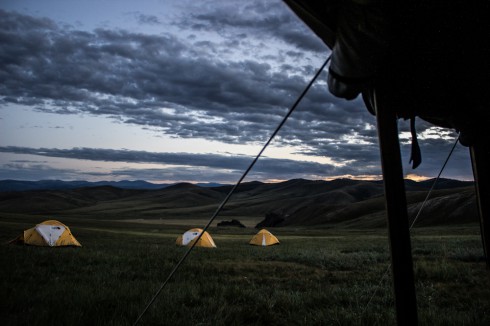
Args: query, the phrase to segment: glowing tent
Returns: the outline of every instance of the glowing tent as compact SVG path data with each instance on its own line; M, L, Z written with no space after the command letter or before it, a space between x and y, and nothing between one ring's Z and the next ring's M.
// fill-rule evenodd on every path
M202 229L198 228L194 228L187 231L178 237L175 243L180 246L192 246L195 240L203 231ZM216 248L216 246L212 238L208 232L204 232L204 233L200 238L198 242L195 246L202 247Z
M24 231L20 236L10 242L11 243L24 244L38 246L48 246L52 247L63 246L74 246L81 247L81 245L75 238L68 227L59 221L53 220L48 220L38 224L34 227Z
M261 229L257 234L253 236L249 243L249 244L253 245L262 246L268 246L280 243L278 239L271 233L265 229Z

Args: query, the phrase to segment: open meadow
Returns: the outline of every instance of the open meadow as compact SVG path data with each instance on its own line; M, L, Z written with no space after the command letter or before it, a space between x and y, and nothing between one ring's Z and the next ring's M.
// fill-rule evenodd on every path
M209 230L217 245L216 249L196 248L139 322L143 325L395 325L387 233L385 229L282 228L268 229L282 241L280 245L269 247L248 246L248 241L257 230L250 228L213 228ZM202 227L202 225L174 225L56 218L70 227L73 234L82 244L82 248L49 248L5 244L10 240L46 218L25 215L1 214L0 219L0 261L1 325L132 325L187 249L175 245L176 237L191 227ZM490 272L484 264L479 225L420 228L412 229L412 248L414 259L419 319L421 325L490 325Z

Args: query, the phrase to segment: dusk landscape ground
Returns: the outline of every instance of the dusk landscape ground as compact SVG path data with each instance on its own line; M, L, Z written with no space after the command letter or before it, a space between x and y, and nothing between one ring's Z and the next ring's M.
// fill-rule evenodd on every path
M141 320L140 325L389 325L395 324L395 312L392 292L389 248L386 227L365 223L365 216L346 223L326 223L313 226L298 224L267 228L281 240L279 245L268 247L249 246L248 241L258 231L253 226L264 217L243 215L246 228L212 226L209 231L217 245L215 249L195 248ZM202 227L207 219L198 215L192 218L152 219L133 213L131 220L117 200L93 204L89 214L88 206L51 214L29 214L6 204L19 197L7 199L3 196L0 217L1 310L0 321L2 325L132 325L187 249L175 245L176 237L192 227ZM490 321L490 278L484 260L478 221L464 219L444 224L422 225L411 230L419 320L421 325L488 325ZM12 245L6 243L37 223L53 217L68 225L82 247L54 248ZM76 191L101 195L105 188ZM31 193L45 200L53 191ZM454 192L446 189L442 193L454 197ZM171 204L162 202L162 208ZM234 214L223 217L238 217Z
M336 325L375 325L395 323L388 243L385 230L309 229L285 228L271 230L281 241L280 245L264 248L247 245L256 229L222 229L212 228L210 232L217 245L216 249L196 248L142 319L141 325ZM1 215L1 251L2 325L132 325L186 250L175 245L175 238L189 227L71 219L66 221L83 248L47 248L4 244L20 232L38 222L40 218ZM490 320L490 280L483 258L478 226L469 226L415 229L412 235L419 317L421 325L486 325Z
M369 1L334 2L329 6L315 1L237 0L58 1L0 0L0 293L0 325L135 325L231 325L393 325L397 323L392 281L384 183L390 185L389 168L399 166L405 185L419 325L490 325L490 272L483 248L475 188L485 184L488 161L480 165L480 145L488 150L488 93L490 71L489 2L423 2L387 6ZM24 231L52 218L67 225L82 247L48 247L11 243ZM206 225L217 247L188 249L175 243L186 230ZM281 243L270 247L251 246L248 242L262 226L272 232ZM216 219L210 220L237 180L245 178ZM187 258L166 285L161 286L183 258ZM404 197L394 201L405 208Z

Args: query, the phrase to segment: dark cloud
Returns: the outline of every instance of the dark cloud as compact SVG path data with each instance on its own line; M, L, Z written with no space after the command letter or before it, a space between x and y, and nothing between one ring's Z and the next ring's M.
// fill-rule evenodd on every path
M31 155L68 159L113 162L160 164L167 167L156 170L179 175L198 171L209 176L207 180L230 182L230 176L235 176L236 180L245 171L252 162L254 157L239 155L233 156L213 154L167 153L155 153L140 151L82 148L64 149L42 148L30 148L9 146L0 148L0 152L5 153ZM329 164L262 157L255 166L251 174L256 180L261 180L273 178L277 179L304 178L316 179L330 174L357 174L358 170L349 166L340 168ZM24 161L20 163L9 163L3 167L4 171L25 169L27 167L39 167L39 164L34 164L30 161ZM132 169L121 170L111 172L112 177L131 174L140 175L147 173L137 168ZM364 172L379 174L377 166L371 171L364 170ZM1 174L7 175L7 172L0 173L0 178L5 177ZM210 174L218 177L209 178ZM185 177L177 180L187 180Z
M158 17L153 15L137 14L137 20L139 24L156 25L160 25L162 24L159 18Z
M0 10L0 105L7 106L11 103L27 105L41 111L62 114L84 114L108 116L125 123L155 128L173 137L206 139L229 143L256 144L266 140L309 81L330 50L280 1L227 2L207 6L200 2L192 2L183 16L174 18L171 25L180 28L181 34L167 32L157 16L136 14L139 23L143 25L162 26L162 34L149 35L122 30L97 29L92 31L82 31L58 24L53 21ZM321 79L310 90L275 140L276 145L302 145L302 154L329 157L335 162L348 164L341 168L313 163L263 159L256 173L277 172L277 167L293 175L302 169L311 175L348 174L379 174L379 155L374 117L366 110L361 100L345 101L333 97L328 91L323 73ZM89 149L47 150L48 156L108 161L147 162L174 164L190 159L189 154L167 154ZM425 173L433 170L441 154L440 148L450 147L455 137L454 132L449 139L425 139L420 141L424 161L418 171ZM203 163L187 169L194 171L201 167L239 171L249 158L208 155L196 155L191 160ZM402 142L403 162L408 162L410 142ZM421 121L417 125L417 132L429 132L430 125ZM400 121L400 131L409 131L406 122ZM32 154L46 155L34 149Z
M196 5L196 9L191 5L185 15L173 23L179 26L183 29L191 29L197 32L210 31L221 35L228 38L243 38L248 35L253 35L253 37L263 40L267 43L274 41L280 41L291 45L304 51L311 51L319 53L325 52L327 48L303 23L299 22L295 15L282 2L266 1L249 1L244 5L240 5L235 2L221 3L221 6L211 6L203 12L204 6Z
M9 153L36 155L40 156L101 161L137 163L149 163L190 166L234 170L244 170L252 161L251 157L241 155L235 156L230 156L214 154L171 153L156 153L139 151L86 148L61 149L39 148L30 148L9 146L7 147L0 147L0 152ZM308 162L298 163L297 161L282 159L261 158L261 171L270 173L269 169L273 169L279 165L286 169L295 169L288 166L302 164L303 169L307 164L310 168L318 164ZM318 171L326 168L315 169Z
M130 123L164 128L165 132L182 137L198 137L229 142L251 142L262 140L270 127L262 122L278 120L286 108L292 104L305 85L304 70L315 71L309 67L296 67L282 65L280 70L275 71L269 62L246 60L225 62L203 52L199 52L181 39L169 34L155 36L136 34L121 30L108 30L98 29L91 33L63 28L46 19L37 19L12 12L0 11L0 26L10 26L2 32L2 42L9 45L0 47L0 58L2 67L0 92L3 104L16 103L34 106L40 110L64 114L84 112L96 115L108 115ZM310 95L315 100L322 100L331 107L337 101L322 87ZM212 52L223 45L207 41L199 41L197 49L207 48ZM284 14L278 18L264 19L258 25L264 28L269 24L276 26ZM162 108L172 109L177 114L172 117L161 113ZM196 119L193 113L197 110L203 119ZM226 25L226 20L212 24ZM244 123L249 130L242 129ZM246 26L249 21L240 23Z
M0 179L5 180L5 179L34 181L39 180L80 180L81 172L73 169L54 168L48 163L42 161L38 162L34 161L26 161L22 162L16 161L11 162L11 163L0 165Z
M109 178L133 176L148 176L145 180L162 180L164 175L173 175L175 180L192 180L191 174L208 176L198 181L208 181L231 182L240 176L252 162L253 157L240 155L199 154L185 153L156 153L141 151L83 148L62 149L46 148L31 148L7 146L0 148L0 152L5 153L34 155L44 157L110 162L143 163L161 164L162 168L114 170L106 174ZM367 146L360 152L358 147L345 146L337 148L332 144L332 152L338 153L343 150L343 155L339 156L338 163L350 163L343 165L322 164L313 162L269 158L265 156L258 160L248 178L256 180L302 178L317 179L333 175L350 175L356 177L361 177L366 175L379 176L381 172L378 162L379 158L379 153L375 145ZM458 145L445 171L444 177L464 178L470 168L467 148ZM15 170L20 172L24 168L27 174L32 168L33 172L42 165L45 172L49 171L49 175L57 175L58 169L52 171L45 168L45 162L18 161L2 167L4 173L0 172L0 178L8 178L8 171ZM446 158L439 155L431 155L430 150L423 153L423 158L426 162L425 167L415 171L425 173L430 177L436 177L433 171L439 171L442 167ZM414 173L408 165L408 153L404 153L405 173ZM74 174L74 170L67 170L61 175ZM439 148L440 144L433 143L429 146ZM447 147L447 156L452 146ZM77 171L78 177L84 173ZM149 176L155 174L151 179Z

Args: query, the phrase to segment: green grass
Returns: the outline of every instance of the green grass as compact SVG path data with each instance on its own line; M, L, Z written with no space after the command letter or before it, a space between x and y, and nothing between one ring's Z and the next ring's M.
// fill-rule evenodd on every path
M283 228L271 230L281 241L280 245L266 248L250 246L247 242L256 229L212 228L210 232L219 248L213 249L196 248L141 320L142 325L395 325L395 316L389 267L389 251L386 230L294 229ZM73 219L65 222L82 244L83 248L46 248L3 244L38 222L40 218L9 215L0 217L0 277L0 325L132 325L187 248L175 247L175 239L186 227ZM490 325L490 275L482 258L481 241L477 227L431 228L415 229L412 236L419 319L421 325Z

